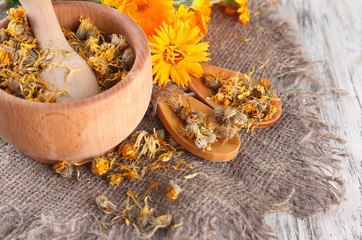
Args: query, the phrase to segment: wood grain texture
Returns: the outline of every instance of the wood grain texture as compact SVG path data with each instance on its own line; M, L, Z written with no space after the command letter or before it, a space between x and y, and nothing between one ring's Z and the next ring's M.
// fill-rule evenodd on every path
M135 22L125 15L114 9L94 3L80 2L61 2L54 5L61 26L75 30L78 25L80 16L91 18L96 26L107 35L114 33L123 34L134 51L136 58L133 67L124 79L110 89L95 96L78 101L67 103L46 103L30 102L0 91L0 136L29 157L43 162L50 163L63 160L73 162L85 160L99 156L113 148L123 140L135 129L142 119L148 107L152 90L152 76L151 59L149 45L146 37L142 30ZM0 23L0 27L5 27L8 21L5 19Z
M309 220L301 220L287 214L275 214L267 216L267 223L276 228L276 236L281 239L309 239L348 240L361 239L361 177L362 149L361 128L362 75L362 1L358 0L341 1L337 0L283 0L279 11L281 16L290 19L305 50L307 59L311 61L324 61L315 65L313 72L316 79L323 85L327 87L343 89L350 94L346 96L331 93L331 99L323 101L325 108L320 109L323 121L329 124L332 132L346 140L346 145L341 147L346 148L350 155L342 163L343 169L339 173L346 182L346 191L345 202L340 208L325 214L321 213Z

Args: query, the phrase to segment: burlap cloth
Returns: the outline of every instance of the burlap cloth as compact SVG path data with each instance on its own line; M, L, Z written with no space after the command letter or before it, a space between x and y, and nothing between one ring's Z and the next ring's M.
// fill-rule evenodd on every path
M258 67L264 64L264 68L256 71L256 77L266 76L275 84L283 103L283 113L279 123L267 129L256 130L254 137L243 131L240 134L242 145L236 158L230 162L220 163L205 160L185 152L180 158L195 168L181 171L156 170L147 174L143 180L124 181L121 185L110 186L103 177L97 177L91 174L89 165L80 167L81 182L74 177L70 180L62 178L54 173L51 166L39 163L28 158L3 140L0 140L0 239L133 239L137 236L134 227L127 227L122 219L111 222L109 218L97 208L93 198L103 193L121 209L125 209L128 186L141 197L149 187L152 180L157 181L161 192L150 191L150 206L156 209L155 215L170 213L173 217L172 225L183 222L182 227L160 229L153 238L182 239L214 239L218 237L229 239L268 239L273 237L273 230L264 223L265 214L276 211L286 211L302 219L327 210L333 205L338 205L343 198L344 190L343 182L338 177L339 162L344 154L343 150L333 147L342 140L330 133L328 127L320 121L317 112L321 92L317 90L317 85L306 72L310 64L305 61L289 24L279 19L273 9L251 18L251 22L245 25L238 23L236 17L225 15L217 5L213 10L206 40L210 42L211 64L247 73L254 66ZM148 130L163 127L157 117L153 117L150 110L145 116L138 129ZM174 179L183 189L177 201L165 198L169 179ZM250 4L251 12L261 9L262 0L252 0ZM188 180L182 177L195 172L202 172L208 174L209 178L200 175ZM108 228L104 230L98 219L103 219ZM247 43L233 37L251 38Z

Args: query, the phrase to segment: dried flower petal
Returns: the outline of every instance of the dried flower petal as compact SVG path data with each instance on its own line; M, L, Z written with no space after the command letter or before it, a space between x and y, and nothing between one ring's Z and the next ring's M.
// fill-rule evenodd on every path
M145 204L143 208L142 207L141 215L140 213L138 221L141 227L144 227L148 223L151 216L151 214L154 210L154 208L149 209L148 202L146 201L150 198L149 197L148 195L144 200Z
M178 198L178 194L183 190L172 180L170 180L169 183L168 191L166 195L167 198L172 199L174 200Z

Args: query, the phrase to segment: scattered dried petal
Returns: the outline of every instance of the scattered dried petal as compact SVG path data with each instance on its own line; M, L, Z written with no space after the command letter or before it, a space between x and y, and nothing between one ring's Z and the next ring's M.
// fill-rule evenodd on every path
M188 175L184 176L185 179L191 179L197 176L198 175L203 175L208 178L210 177L206 174L202 172L198 172Z
M172 180L170 180L169 183L168 191L166 195L167 198L175 200L176 198L177 200L178 194L183 190Z

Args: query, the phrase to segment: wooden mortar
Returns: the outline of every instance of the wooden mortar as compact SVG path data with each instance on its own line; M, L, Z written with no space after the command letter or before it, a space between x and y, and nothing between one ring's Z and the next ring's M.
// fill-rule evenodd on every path
M112 149L129 135L135 129L142 119L148 107L152 90L152 68L150 51L148 41L142 29L130 18L117 10L98 4L86 2L54 2L54 9L61 26L76 30L79 24L79 17L89 17L99 29L107 34L118 33L125 36L129 44L133 49L136 57L134 65L126 77L120 82L108 90L95 96L69 103L43 103L27 101L9 94L4 91L0 91L0 136L30 158L46 163L54 163L58 161L81 162L101 155ZM9 21L5 19L0 22L0 27L5 28Z

